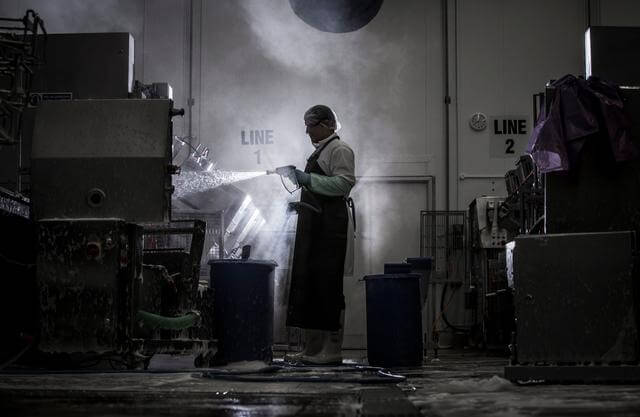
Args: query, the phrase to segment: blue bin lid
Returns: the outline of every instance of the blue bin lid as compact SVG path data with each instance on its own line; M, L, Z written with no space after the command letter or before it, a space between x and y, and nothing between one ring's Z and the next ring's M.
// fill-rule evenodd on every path
M245 260L241 259L215 259L208 261L208 265L223 264L238 264L257 265L273 267L274 268L278 266L276 262L272 260L265 260L249 259Z
M407 263L385 263L384 266L397 267L409 267L411 266Z
M411 265L416 267L431 268L432 264L432 260L433 261L431 257L410 257L406 259L406 262Z
M402 279L421 279L423 275L414 273L405 273L401 274L382 274L368 275L363 278L364 280L387 279L395 279L393 280Z

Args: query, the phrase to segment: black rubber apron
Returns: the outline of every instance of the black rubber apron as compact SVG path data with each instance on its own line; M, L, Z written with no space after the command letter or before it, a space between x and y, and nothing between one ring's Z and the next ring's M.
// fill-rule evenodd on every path
M319 213L303 206L299 209L293 260L287 317L287 325L304 328L336 331L340 328L340 312L344 308L343 283L344 263L347 249L348 215L347 207L344 197L332 197L316 194L303 187L300 201L320 209ZM325 144L308 159L305 172L326 175L318 163L319 156L330 142L340 139L336 136Z

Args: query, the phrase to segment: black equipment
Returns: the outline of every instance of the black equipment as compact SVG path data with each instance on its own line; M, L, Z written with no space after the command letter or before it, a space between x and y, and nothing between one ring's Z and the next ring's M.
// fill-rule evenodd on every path
M617 90L631 125L622 117L608 117L594 106L598 129L572 142L562 143L572 152L568 171L546 173L543 178L544 198L544 228L535 230L546 234L516 237L513 258L513 268L517 325L512 347L511 366L505 367L505 376L512 380L543 380L547 382L640 382L640 347L638 335L640 286L637 258L637 238L640 227L640 159L626 157L622 162L616 162L612 138L621 138L610 132L630 132L632 144L640 151L640 121L637 110L640 103L637 50L640 28L591 27L586 33L587 73L622 86ZM544 93L534 96L534 113L550 114L557 94L562 92L549 83ZM571 107L573 101L562 105ZM570 95L561 99L571 100Z
M640 59L637 54L640 41L640 27L614 27L592 26L585 32L585 53L586 77L593 75L612 82L622 86L640 86Z
M517 322L517 332L510 366L505 369L505 377L514 380L538 379L553 382L640 381L638 323L638 309L633 305L638 296L637 270L634 265L635 249L634 232L618 232L557 234L520 236L515 239L514 263L515 299ZM605 374L599 372L606 367Z
M38 107L32 147L32 195L35 219L50 218L97 218L112 217L137 222L165 222L170 220L171 194L171 156L172 134L171 114L173 103L169 100L139 100L135 99L113 100L95 100L64 100L44 102Z

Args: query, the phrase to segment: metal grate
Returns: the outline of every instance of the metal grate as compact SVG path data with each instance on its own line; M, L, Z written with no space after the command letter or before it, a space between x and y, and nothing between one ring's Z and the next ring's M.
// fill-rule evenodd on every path
M172 220L203 220L206 224L204 245L202 255L200 272L201 276L208 275L208 261L214 259L222 259L224 256L224 214L222 211L209 213L198 211L189 211L173 210L172 215ZM177 234L173 235L144 235L144 248L149 250L160 249L176 249L187 250L191 245L192 236L188 234Z
M433 278L437 281L464 281L466 276L466 255L467 245L466 247L467 220L465 211L421 211L420 225L421 229L420 242L420 255L433 258Z
M0 215L17 215L26 218L30 218L30 201L24 197L0 187Z

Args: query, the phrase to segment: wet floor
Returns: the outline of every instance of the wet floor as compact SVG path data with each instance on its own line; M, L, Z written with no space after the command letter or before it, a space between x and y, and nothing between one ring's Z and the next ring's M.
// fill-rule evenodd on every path
M352 360L347 369L309 370L272 369L256 375L275 376L270 380L233 380L216 378L189 367L189 362L171 359L153 362L149 372L23 373L17 371L0 374L0 408L3 416L16 415L43 416L126 416L131 415L160 416L168 415L191 416L408 416L633 416L640 415L640 385L515 385L501 378L506 360L472 352L441 354L439 362L427 359L423 367L395 370L394 374L406 375L406 380L377 380L371 370L355 368L365 352L351 351ZM319 380L287 378L305 376L322 376ZM253 375L257 373L232 370L238 375ZM358 380L359 375L370 380Z

